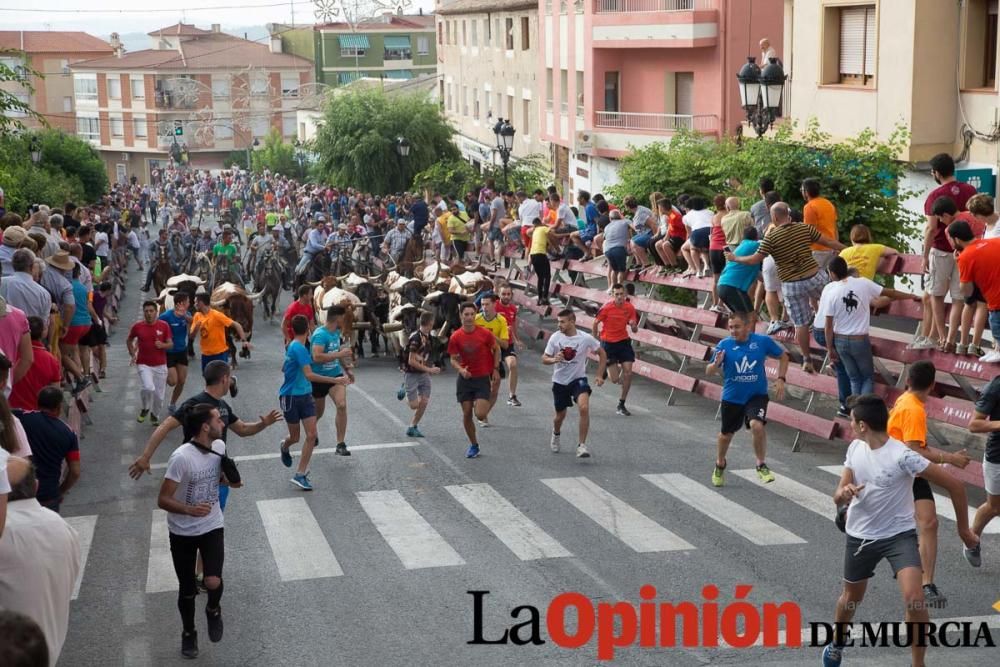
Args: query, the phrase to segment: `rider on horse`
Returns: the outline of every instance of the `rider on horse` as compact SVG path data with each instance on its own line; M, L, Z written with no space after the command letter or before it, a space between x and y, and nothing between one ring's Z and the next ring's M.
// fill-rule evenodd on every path
M328 249L328 236L325 227L325 216L321 213L316 215L314 222L314 227L308 232L306 245L301 258L295 270L296 275L302 274L316 255L325 251Z
M148 291L155 272L160 262L160 258L164 258L169 262L172 274L179 273L179 259L170 244L168 238L168 230L164 228L160 228L157 240L149 249L149 267L143 287L141 291Z
M213 247L212 252L216 265L216 277L222 272L227 271L231 281L242 285L246 282L243 280L241 268L238 260L238 250L236 246L233 242L233 233L232 228L227 225L223 230L221 240Z

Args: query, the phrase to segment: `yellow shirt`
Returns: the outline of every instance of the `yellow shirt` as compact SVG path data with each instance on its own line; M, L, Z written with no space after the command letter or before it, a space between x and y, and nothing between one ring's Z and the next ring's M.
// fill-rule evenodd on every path
M857 269L859 276L873 281L879 264L882 253L885 250L886 246L874 243L867 243L861 245L848 247L841 251L840 255L847 263L849 267Z
M921 447L926 447L927 441L926 411L923 402L908 390L898 398L890 412L887 431L890 436L904 443L913 442L919 442Z
M451 216L450 212L447 212L443 215L438 217L436 221L442 240L445 244L450 243L451 239L451 236L447 226L447 221Z
M218 310L211 309L207 315L198 312L193 316L190 329L193 334L200 326L201 346L202 355L217 355L226 352L228 348L226 337L226 330L234 321Z
M475 324L488 330L500 341L509 342L509 332L507 323L505 317L498 313L492 320L487 321L482 312L476 314Z
M531 237L530 254L546 254L548 246L548 239L551 229L544 225L540 225L532 227Z

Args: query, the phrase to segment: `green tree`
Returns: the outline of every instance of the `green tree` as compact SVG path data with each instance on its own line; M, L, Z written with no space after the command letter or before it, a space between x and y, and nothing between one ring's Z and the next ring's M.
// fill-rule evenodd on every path
M315 141L315 151L318 157L318 171L325 181L341 187L352 186L375 194L406 190L413 181L413 176L440 161L460 160L458 149L451 140L454 131L443 116L439 107L424 94L388 97L378 90L339 92L330 99ZM396 154L397 137L405 137L410 145L409 157L401 158Z
M25 129L25 125L21 118L28 117L48 127L47 120L27 103L21 100L12 92L0 87L0 136ZM43 76L42 74L27 66L25 53L21 51L0 49L0 57L19 58L25 63L14 69L0 62L0 83L7 82L16 82L28 92L33 94L34 88L30 81L30 75ZM12 115L15 113L21 114L20 117Z
M92 147L85 141L55 130L38 132L42 158L36 167L30 160L30 142L35 135L31 133L11 134L0 138L0 185L5 189L6 209L23 214L31 204L45 204L60 208L68 199L83 204L98 201L108 189L108 180L103 162Z
M476 181L482 182L482 178L466 160L460 159L449 159L434 164L414 176L412 186L415 189L431 194L437 193L441 194L461 196L475 186Z
M508 189L512 191L520 191L531 192L537 189L545 189L552 181L552 175L551 166L542 154L530 154L508 164ZM498 165L487 165L478 181L480 185L485 178L492 177L500 188L504 185L504 172L502 164Z
M266 168L272 172L290 176L298 175L298 164L295 158L295 149L293 145L288 143L283 143L281 133L277 130L272 128L262 145L252 152L253 171L261 172Z

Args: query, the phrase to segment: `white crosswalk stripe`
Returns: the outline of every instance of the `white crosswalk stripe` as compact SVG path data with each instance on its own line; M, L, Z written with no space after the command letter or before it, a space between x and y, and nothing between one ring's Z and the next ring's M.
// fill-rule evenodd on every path
M950 497L935 492L934 495L936 510L938 515L952 521L956 521L956 516L952 502ZM831 466L818 466L819 469L832 474L838 477L842 474L843 469L843 465L835 465ZM985 527L984 534L1000 534L1000 523L993 521ZM976 512L976 508L968 507L970 524Z
M668 530L588 479L583 477L546 479L540 480L547 486L603 528L637 552L655 552L694 549L693 545Z
M169 547L169 536L167 524L167 513L163 510L157 509L152 511L152 519L150 533L150 547L148 559L146 593L154 593L177 590L178 586Z
M81 553L80 568L75 585L72 600L78 599L83 576L86 568L89 551L91 547L96 524L98 519L98 515L88 515L84 516L67 517L65 521L78 532Z
M835 506L830 493L823 493L783 475L778 475L773 482L760 485L761 487L795 503L803 508L830 519L834 516ZM755 469L732 470L733 474L749 481L757 482L757 473Z
M282 581L301 580L342 576L344 573L309 506L303 498L286 498L282 499L256 501L258 509Z
M807 541L771 521L753 512L681 474L674 473L641 475L645 479L674 497L756 544L763 545L801 544Z
M487 483L446 486L445 488L450 494L493 533L521 560L531 560L545 558L568 557L573 555Z
M465 561L397 490L358 492L357 497L378 531L400 559L406 569L464 565Z

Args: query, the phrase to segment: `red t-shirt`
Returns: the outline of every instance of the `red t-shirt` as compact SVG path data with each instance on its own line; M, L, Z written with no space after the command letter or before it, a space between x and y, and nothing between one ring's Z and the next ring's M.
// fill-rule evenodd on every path
M726 244L725 231L721 224L713 224L710 230L710 239L709 250L714 250L719 251L724 250Z
M306 317L310 323L315 323L315 313L314 308L311 304L303 305L296 298L287 308L284 314L283 321L285 333L288 338L294 337L291 327L291 319L297 315L302 315Z
M595 321L603 323L600 332L600 339L605 342L619 342L630 338L626 326L631 322L638 322L637 312L631 302L626 301L620 308L612 301L603 305L596 315Z
M10 407L25 410L38 410L37 400L39 391L47 385L59 385L62 378L60 362L38 341L32 341L33 363L24 377L13 386L9 401Z
M687 239L687 233L686 228L683 222L683 216L672 209L668 215L668 236L683 239Z
M138 341L136 363L141 365L158 366L166 364L166 350L157 348L154 343L158 342L163 343L171 338L171 332L168 324L161 320L157 320L152 324L148 324L144 321L136 322L130 330L128 339L134 338Z
M941 197L947 196L953 200L959 211L965 211L967 207L967 201L978 192L971 184L953 181L941 185L929 193L925 201L924 209L925 215L931 215L934 202ZM939 221L932 244L934 248L947 252L952 252L953 248L946 236L946 226Z
M958 262L961 283L975 283L980 289L987 302L989 311L1000 310L1000 239L985 239L971 242L959 255Z
M511 341L516 340L516 318L518 310L517 304L512 301L509 305L505 305L501 302L496 302L496 311L504 317L506 321Z
M489 376L494 368L494 360L493 349L496 345L496 340L493 334L484 327L476 326L471 333L466 332L462 327L451 335L448 345L448 355L459 357L463 366L469 371L472 377L480 377Z

